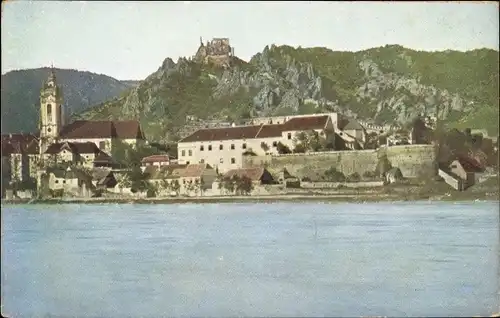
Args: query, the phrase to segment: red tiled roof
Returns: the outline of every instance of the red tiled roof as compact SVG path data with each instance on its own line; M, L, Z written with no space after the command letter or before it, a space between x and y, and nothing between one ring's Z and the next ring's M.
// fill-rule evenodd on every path
M191 142L202 141L225 140L248 139L254 138L257 134L261 127L259 126L240 126L236 127L226 127L222 128L202 129L198 130L192 134L181 140L178 142Z
M82 143L74 142L66 142L62 143L57 143L51 144L48 148L45 153L50 154L57 154L65 148L76 154L92 154L90 153L96 154L100 153L100 149L92 142L86 142Z
M113 121L113 124L115 128L116 136L117 138L126 139L144 139L144 138L139 122L134 120L129 120L127 121Z
M100 151L98 155L94 158L94 162L107 163L112 163L113 161L112 157L105 153L106 152Z
M12 153L16 153L18 154L22 153L29 154L39 154L39 149L38 138L32 134L5 134L1 136L2 152L3 155L8 155Z
M76 121L63 127L59 135L62 139L110 138L130 139L141 138L142 140L143 136L139 122L135 121L89 121L79 120L81 121Z
M170 157L167 155L150 155L152 156L144 157L141 161L142 163L146 163L163 162L168 162L170 161Z
M284 123L283 131L300 131L318 129L324 129L330 117L327 115L324 116L316 116L300 117L292 118Z
M261 127L261 128L256 137L257 138L264 138L281 137L282 135L283 129L283 125L281 124L273 124L275 125L270 124L266 124Z
M466 172L480 172L484 171L484 170L479 163L474 159L463 156L459 156L458 155L457 160Z
M201 177L206 169L212 169L212 167L207 164L203 163L199 164L192 164L188 165L183 169L179 170L179 176L182 177Z
M236 176L241 177L245 176L249 178L250 180L255 181L259 181L262 177L264 173L265 169L261 167L253 167L251 168L233 169L228 171L224 176L230 178L236 175Z
M263 138L280 137L283 131L301 131L317 129L324 129L330 117L326 115L324 116L313 116L293 118L282 124L271 124L244 126L206 129L200 129L178 142L212 141Z

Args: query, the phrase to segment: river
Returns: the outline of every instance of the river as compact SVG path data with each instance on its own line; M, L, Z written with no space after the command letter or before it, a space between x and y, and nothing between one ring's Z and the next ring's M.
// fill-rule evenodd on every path
M149 317L172 316L394 316L456 316L489 315L499 310L499 202L406 202L402 203L335 204L319 203L277 203L171 204L7 205L2 207L1 293L2 313L10 317Z

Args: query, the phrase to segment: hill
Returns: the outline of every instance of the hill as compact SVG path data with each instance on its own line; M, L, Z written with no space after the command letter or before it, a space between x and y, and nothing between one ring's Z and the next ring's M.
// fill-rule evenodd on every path
M498 51L483 49L466 52L449 51L439 52L424 52L393 45L356 52L338 52L323 48L297 48L273 45L252 57L248 63L232 57L232 66L226 70L213 65L205 65L182 58L175 63L169 58L165 59L159 69L126 94L87 110L74 117L89 119L139 119L143 125L148 138L157 140L174 139L179 135L188 115L197 117L202 121L217 119L235 121L255 116L335 111L351 116L372 120L378 123L407 123L420 114L424 114L437 117L450 127L486 129L493 135L498 135L498 66L499 58Z
M49 73L49 68L40 68L24 70L12 71L2 75L1 86L1 133L33 132L37 130L39 111L39 98L40 90ZM74 113L81 112L92 106L103 102L121 94L131 88L138 86L138 81L120 81L105 75L66 69L55 69L58 84L63 87L65 114L70 116Z

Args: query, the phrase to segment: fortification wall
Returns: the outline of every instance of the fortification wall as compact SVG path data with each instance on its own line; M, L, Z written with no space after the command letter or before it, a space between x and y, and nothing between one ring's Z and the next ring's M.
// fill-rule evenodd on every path
M305 154L271 155L261 156L243 156L243 167L258 166L265 166L271 173L275 174L286 168L290 174L300 178L306 177L319 180L326 170L333 167L347 176L356 172L361 175L367 171L373 172L376 168L379 157L386 154L393 167L400 168L404 177L417 177L423 175L435 175L434 166L434 149L432 145L405 145L403 146L396 146L374 150L337 151L327 152L321 152Z

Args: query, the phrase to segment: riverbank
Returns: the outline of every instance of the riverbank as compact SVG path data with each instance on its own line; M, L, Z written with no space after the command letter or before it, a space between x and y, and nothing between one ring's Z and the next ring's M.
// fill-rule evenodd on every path
M464 191L455 191L442 182L429 181L418 184L414 183L390 185L378 188L368 188L361 190L346 189L326 192L321 190L303 189L299 192L280 193L269 195L255 195L239 196L235 195L217 196L183 197L160 197L144 198L124 197L118 198L114 197L86 198L55 198L33 199L2 200L2 205L7 204L108 204L153 204L214 203L283 202L317 201L324 202L350 202L354 203L375 202L431 201L496 201L500 200L498 181L496 177L482 184L479 184Z
M254 203L293 202L312 201L330 203L338 203L342 202L349 203L388 202L423 201L499 201L499 196L485 195L450 195L414 194L416 193L403 195L396 193L390 193L386 194L313 194L301 195L293 194L250 196L224 196L202 197L177 197L155 198L71 198L60 199L58 198L36 199L3 200L1 205L8 204L113 204L192 204L215 203Z

